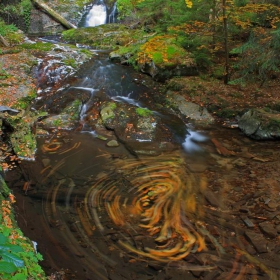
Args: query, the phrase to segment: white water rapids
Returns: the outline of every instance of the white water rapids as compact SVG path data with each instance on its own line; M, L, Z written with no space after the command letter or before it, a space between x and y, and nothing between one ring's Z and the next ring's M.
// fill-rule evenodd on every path
M92 27L104 24L106 23L107 16L107 12L106 5L103 3L99 3L101 4L93 5L86 18L85 27Z

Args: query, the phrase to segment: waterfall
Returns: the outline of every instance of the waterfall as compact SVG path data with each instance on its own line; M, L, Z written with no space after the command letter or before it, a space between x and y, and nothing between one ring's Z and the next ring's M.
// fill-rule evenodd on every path
M97 2L99 3L93 5L86 17L85 23L85 27L91 27L101 25L106 23L107 17L107 10L106 6L103 1L104 0L101 0Z
M108 18L107 23L115 23L117 19L117 3L115 2L109 14Z

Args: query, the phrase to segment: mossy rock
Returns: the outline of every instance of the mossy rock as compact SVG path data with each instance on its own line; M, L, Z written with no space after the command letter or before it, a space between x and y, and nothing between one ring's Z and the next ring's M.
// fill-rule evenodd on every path
M128 44L135 43L139 38L141 31L128 29L125 25L117 24L106 24L101 26L82 28L72 29L62 32L62 38L67 41L72 43L76 43L88 45L99 48L104 49L110 49L115 48L118 46L122 46Z
M269 109L250 109L241 116L238 123L239 127L245 134L251 138L259 140L265 140L280 139L280 114L278 111L274 111Z
M168 35L162 35L160 36L155 36L142 45L138 54L137 60L138 66L142 72L149 74L154 80L162 82L175 76L189 76L198 75L197 67L194 59L191 54L177 44L175 37Z

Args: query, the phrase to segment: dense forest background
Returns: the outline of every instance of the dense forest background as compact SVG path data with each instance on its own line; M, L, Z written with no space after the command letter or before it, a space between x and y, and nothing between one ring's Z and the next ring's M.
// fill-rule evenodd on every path
M200 70L217 77L223 77L225 83L238 84L243 84L250 81L257 81L261 87L269 79L278 77L280 62L280 31L279 27L280 1L276 0L259 1L245 0L196 0L192 1L186 0L167 1L163 0L117 0L120 21L138 23L148 32L165 35L175 36L177 43L193 55Z
M179 57L178 49L174 48L174 44L190 53L195 61L200 73L223 80L225 84L237 84L244 85L249 82L253 82L260 86L264 85L269 80L278 78L280 66L280 0L192 0L117 0L118 16L118 21L125 24L132 29L140 29L146 34L150 41L143 46L131 44L128 50L132 54L137 52L137 56L132 55L131 63L136 64L144 48L146 53L151 52L150 58L157 63L167 60L175 54ZM12 32L18 27L26 31L30 21L30 12L33 4L31 0L10 1L0 0L0 35L15 43L19 40ZM49 0L44 2L55 7L58 12L62 6L65 12L65 4L70 1L61 0L53 1ZM158 50L162 44L163 40L171 42L172 46L168 47L165 54ZM74 1L76 6L80 8L92 1ZM107 5L112 5L114 1L108 1ZM12 18L12 24L4 25L11 22Z

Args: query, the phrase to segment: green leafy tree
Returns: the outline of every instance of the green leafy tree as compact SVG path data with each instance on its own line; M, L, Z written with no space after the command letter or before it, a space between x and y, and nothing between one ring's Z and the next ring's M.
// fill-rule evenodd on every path
M253 30L248 41L244 44L237 48L233 49L232 53L236 53L242 57L236 65L237 69L236 78L230 83L235 84L244 84L249 81L253 79L259 81L261 86L270 78L277 75L280 70L280 28L272 31L260 27Z

